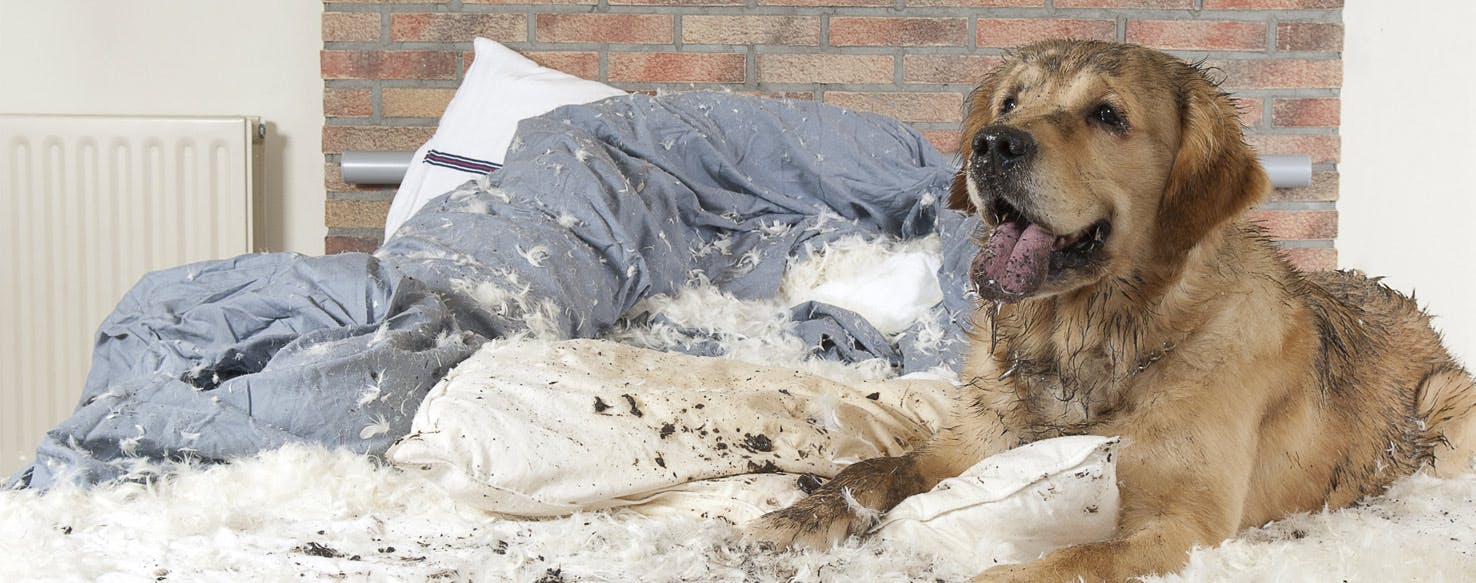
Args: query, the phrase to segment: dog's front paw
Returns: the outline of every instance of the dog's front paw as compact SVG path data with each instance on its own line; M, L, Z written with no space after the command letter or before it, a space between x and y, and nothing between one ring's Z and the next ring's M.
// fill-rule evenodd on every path
M825 550L843 541L850 536L865 533L875 522L875 514L863 509L859 514L843 496L819 492L787 508L769 513L750 523L745 528L745 539L777 549L788 548L815 550Z

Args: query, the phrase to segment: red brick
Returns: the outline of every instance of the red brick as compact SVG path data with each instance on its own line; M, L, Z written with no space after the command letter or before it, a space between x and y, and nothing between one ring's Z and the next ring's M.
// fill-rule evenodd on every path
M1328 9L1341 8L1344 4L1343 0L1204 0L1202 8L1210 10L1267 10L1290 9Z
M1193 8L1193 0L1056 0L1054 7L1059 8L1122 8L1169 9L1188 9Z
M758 16L736 15L684 15L682 23L682 39L684 43L695 44L770 45L793 45L818 46L820 36L820 18L813 16Z
M1342 84L1342 60L1312 60L1282 59L1278 60L1256 60L1212 61L1205 64L1219 69L1225 77L1224 86L1228 88L1340 88Z
M1312 99L1279 99L1273 99L1273 125L1277 127L1336 127L1340 125L1340 100L1336 98Z
M417 87L397 88L386 87L381 90L381 114L385 117L441 117L455 93L455 88L421 88Z
M1126 27L1126 42L1170 50L1264 50L1267 45L1267 25L1260 22L1162 20L1129 20Z
M1289 240L1317 240L1334 239L1337 234L1337 211L1327 210L1275 210L1253 209L1247 212L1248 218L1265 226L1269 235L1274 239Z
M1283 248L1278 251L1295 267L1304 272L1332 270L1337 268L1337 250L1333 248Z
M417 149L434 134L435 127L345 126L324 126L322 135L323 153L339 153L345 151L412 151Z
M611 52L609 56L608 80L614 82L736 83L744 83L746 74L746 58L745 54L723 53L677 53L665 52L651 53Z
M829 42L830 46L966 46L968 41L967 20L963 18L904 18L882 17L831 17Z
M988 72L1003 62L1003 57L995 56L965 55L905 55L903 66L903 79L905 83L978 84Z
M1339 23L1322 23L1282 22L1277 24L1277 49L1284 51L1338 52L1343 50L1344 27Z
M1031 7L1044 7L1044 0L907 0L907 7Z
M833 55L811 54L759 54L757 61L757 79L761 83L891 83L893 79L894 58L889 55Z
M324 88L324 117L363 117L372 115L371 90L365 89Z
M378 238L366 238L330 236L324 239L326 254L334 254L350 252L373 253L380 245L382 241Z
M943 153L948 154L956 153L959 151L961 131L955 130L921 130L920 133L931 143L934 148Z
M339 200L326 200L325 205L325 225L331 228L380 228L384 226L390 204L390 201L341 199Z
M979 19L977 23L977 47L1011 47L1048 39L1067 38L1090 40L1114 40L1116 32L1116 22L1111 20L1020 18L1009 19Z
M433 41L456 42L467 41L475 37L483 37L502 42L517 42L527 40L527 16L522 14L413 13L396 13L391 16L391 41Z
M937 93L915 92L900 93L890 92L857 92L827 91L824 96L825 103L851 109L876 113L904 121L913 122L959 122L962 117L963 94L948 92Z
M1280 188L1274 189L1268 199L1275 201L1336 201L1339 197L1339 186L1340 180L1339 173L1335 171L1313 172L1309 186L1300 188Z
M540 65L578 77L585 79L597 80L599 76L599 53L583 51L529 51L522 54Z
M1245 141L1258 152L1264 154L1307 154L1313 164L1338 162L1340 157L1340 138L1336 135L1267 134L1248 134Z
M543 42L633 43L638 44L668 44L674 42L674 17L670 15L632 14L584 14L562 13L558 14L537 14L536 19L536 40Z
M1249 127L1259 127L1263 118L1264 108L1263 99L1258 97L1240 97L1234 99L1242 125Z
M759 6L795 6L832 7L893 7L896 3L892 0L759 0Z
M435 51L376 51L354 50L323 50L321 54L321 67L323 79L452 79L456 77L456 53Z
M377 13L356 13L324 12L322 16L322 41L376 41L380 39L381 25L381 16Z

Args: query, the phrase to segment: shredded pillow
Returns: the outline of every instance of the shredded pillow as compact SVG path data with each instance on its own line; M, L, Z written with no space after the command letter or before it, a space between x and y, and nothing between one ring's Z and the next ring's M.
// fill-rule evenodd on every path
M583 79L540 65L497 42L477 37L474 42L474 61L445 111L432 138L417 150L394 198L386 220L385 237L389 237L411 216L427 202L470 180L500 168L519 121L545 113L563 105L587 103L627 93L602 83Z
M952 384L935 378L843 384L791 369L643 349L606 341L574 340L555 342L500 340L487 343L431 390L415 416L410 433L389 449L388 460L436 482L455 498L494 513L521 516L557 516L583 510L636 505L690 483L748 474L789 473L788 488L797 491L798 474L831 476L850 463L877 456L901 454L933 432L947 413Z
M653 351L600 340L539 341L499 340L487 343L432 389L414 418L412 432L389 449L387 460L408 472L421 475L459 501L495 514L524 517L558 516L580 511L622 507L652 516L702 516L741 524L802 499L805 490L857 460L901 453L924 441L945 422L956 387L948 380L920 377L844 384L796 370L723 359ZM985 460L959 477L944 481L933 492L912 497L887 514L874 533L926 551L975 553L981 564L1025 560L1052 549L1111 535L1118 514L1112 450L1117 440L1088 436L1041 441Z

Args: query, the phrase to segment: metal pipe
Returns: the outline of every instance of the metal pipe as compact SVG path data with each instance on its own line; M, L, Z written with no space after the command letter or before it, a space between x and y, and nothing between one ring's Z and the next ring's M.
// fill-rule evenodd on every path
M342 153L341 170L343 181L350 184L372 184L379 185L398 184L403 178L414 156L414 152L389 152L347 151ZM1270 178L1273 186L1277 188L1298 188L1310 185L1312 173L1310 155L1295 154L1291 155L1260 155L1260 161Z
M414 157L414 152L345 151L341 156L341 169L342 179L345 183L375 185L399 184L403 179Z
M1280 188L1297 188L1309 186L1311 182L1312 171L1310 156L1303 154L1294 154L1290 155L1260 155L1260 162L1270 178L1273 187Z

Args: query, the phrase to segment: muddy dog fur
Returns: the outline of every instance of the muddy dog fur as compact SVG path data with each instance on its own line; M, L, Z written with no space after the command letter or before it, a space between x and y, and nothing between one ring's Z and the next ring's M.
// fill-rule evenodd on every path
M1288 264L1260 228L1243 216L1271 187L1264 171L1244 142L1234 102L1202 68L1152 49L1106 42L1047 41L1016 49L970 94L950 207L980 213L984 225L971 277L981 296L973 340L961 376L965 388L949 425L912 453L853 464L793 507L767 514L747 528L750 535L769 545L821 548L866 531L879 513L992 455L1031 441L1074 433L1123 437L1118 464L1122 506L1117 532L1111 540L1068 547L1029 563L995 567L977 576L979 581L1114 581L1180 569L1193 546L1213 546L1242 530L1297 512L1342 507L1385 489L1394 479L1419 471L1452 474L1470 470L1476 439L1476 388L1413 300L1355 271L1301 273Z

